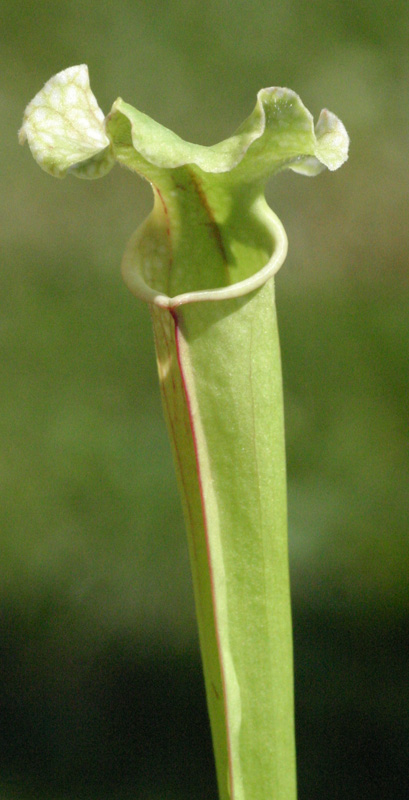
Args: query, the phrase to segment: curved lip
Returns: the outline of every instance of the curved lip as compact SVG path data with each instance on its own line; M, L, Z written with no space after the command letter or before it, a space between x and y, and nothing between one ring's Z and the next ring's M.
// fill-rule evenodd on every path
M271 210L268 216L268 225L275 241L275 249L269 261L259 270L249 277L226 287L186 292L171 297L150 287L145 281L139 260L133 258L139 236L139 229L131 238L123 258L121 268L124 281L132 293L140 299L161 308L174 309L180 306L198 302L219 301L241 297L259 288L278 272L286 257L288 248L288 242L285 230L281 222Z
M302 103L299 97L293 90L283 87L272 86L260 89L257 94L256 105L251 114L244 122L244 126L251 121L251 128L244 132L239 128L232 136L209 147L182 140L178 135L158 125L158 129L166 130L185 151L181 157L164 162L156 157L153 152L138 140L136 123L132 116L133 108L120 97L115 102L106 119L108 122L117 111L127 117L130 123L132 139L135 150L154 166L169 169L190 165L196 166L208 173L223 173L232 171L243 159L253 143L262 137L266 129L266 117L265 98L273 95L276 103L286 96L292 103L299 102L313 130L313 118L311 114ZM152 123L142 112L137 112L138 116L148 120Z

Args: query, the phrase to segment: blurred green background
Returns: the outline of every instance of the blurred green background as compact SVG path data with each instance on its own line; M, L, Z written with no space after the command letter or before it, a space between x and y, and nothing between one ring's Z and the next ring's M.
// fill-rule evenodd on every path
M285 85L297 91L316 118L323 105L341 117L352 137L350 160L339 172L308 179L287 172L269 186L268 199L286 226L290 242L289 258L276 280L284 370L289 481L290 542L294 619L300 800L400 800L409 796L409 611L408 568L409 473L408 422L409 308L408 144L409 14L406 0L388 4L374 0L279 0L139 0L1 1L2 208L0 453L0 800L215 800L216 795L183 524L159 399L148 311L122 285L118 267L126 241L151 208L150 188L118 167L100 182L53 181L16 142L24 107L52 74L76 63L88 62L93 90L105 112L118 95L190 140L209 145L229 135L252 110L259 87Z

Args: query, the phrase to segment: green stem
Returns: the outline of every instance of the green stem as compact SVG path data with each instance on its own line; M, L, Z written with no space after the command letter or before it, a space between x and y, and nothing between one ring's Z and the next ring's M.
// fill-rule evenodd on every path
M174 184L182 179L173 175L173 182L162 182L152 214L130 241L123 260L123 276L131 291L151 304L161 390L185 514L206 689L221 800L292 800L296 797L291 628L287 544L284 432L280 356L274 297L274 275L285 257L287 245L283 226L260 198L256 204L263 215L263 241L273 254L265 266L241 282L212 289L186 292L172 297L152 288L155 256L169 263L168 275L181 251L185 261L188 255L173 244L190 224L194 208L196 221L214 214L195 188L186 222L183 205L175 214ZM205 241L216 262L224 260L223 233L211 231ZM183 187L184 201L189 188Z
M186 519L206 687L221 798L236 800L292 800L296 797L295 780L291 627L287 552L285 469L282 396L273 279L249 297L206 303L206 319L197 326L193 307L187 304L171 310L155 309L153 316L161 386ZM260 393L260 372L268 365L269 380ZM232 415L238 416L240 435L231 435ZM222 354L209 364L207 354L209 347ZM215 326L223 347L214 347ZM262 356L258 346L263 339Z

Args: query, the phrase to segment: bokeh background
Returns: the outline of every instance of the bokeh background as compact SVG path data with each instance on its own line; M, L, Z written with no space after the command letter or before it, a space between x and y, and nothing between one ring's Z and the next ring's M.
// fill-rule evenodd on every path
M409 9L406 0L385 3L378 0L104 0L1 0L1 163L0 430L0 798L6 800L216 800L216 793L182 517L160 404L148 312L122 285L118 267L126 241L151 208L150 188L118 167L100 182L57 181L42 173L16 139L24 107L52 74L73 64L88 62L93 90L105 112L119 95L191 141L210 144L229 135L252 110L259 87L282 84L296 90L315 117L325 105L342 118L352 138L350 160L339 172L308 179L288 172L269 185L268 199L286 226L290 242L289 257L277 280L285 388L289 486L290 543L294 623L300 800L402 800L409 796L409 525L408 372L409 361L408 82Z

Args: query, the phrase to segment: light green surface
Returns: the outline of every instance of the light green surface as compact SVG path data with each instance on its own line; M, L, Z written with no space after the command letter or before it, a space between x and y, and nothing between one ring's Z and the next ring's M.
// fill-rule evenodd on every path
M315 131L312 118L294 92L278 88L260 90L254 112L230 139L210 148L189 144L118 99L105 122L90 88L87 68L82 64L57 73L27 106L19 142L27 140L39 166L59 178L68 173L93 179L107 173L116 159L151 182L155 197L154 211L129 243L122 271L131 291L151 304L163 401L185 511L207 696L221 800L292 800L296 795L292 645L288 564L284 429L280 356L272 279L286 257L286 232L263 199L266 178L286 167L313 176L326 166L335 170L347 159L348 137L342 123L330 112L322 112Z

